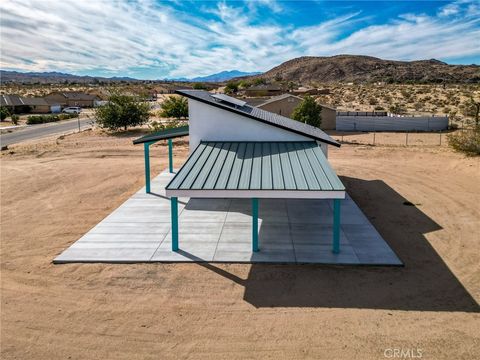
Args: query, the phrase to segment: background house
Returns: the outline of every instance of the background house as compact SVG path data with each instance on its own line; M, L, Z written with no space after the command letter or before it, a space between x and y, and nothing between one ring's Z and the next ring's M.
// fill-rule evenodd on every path
M271 84L262 84L250 87L243 90L244 94L248 97L263 96L271 96L280 95L283 91L283 90L280 86Z
M335 130L336 128L336 109L330 106L323 104L319 103L319 104L322 108L321 115L322 120L321 123L321 129L326 130Z
M30 109L28 105L26 105L22 97L17 95L0 95L0 106L4 107L12 114L26 113Z
M36 113L49 113L51 110L50 104L48 104L46 100L42 98L36 98L24 97L22 98L24 102L29 108L29 112Z
M259 103L258 99L247 99L248 104L267 111L291 118L293 110L304 100L300 97L289 93L270 98L264 98ZM320 128L324 130L335 130L336 126L336 109L327 105L318 103L322 108L321 116L322 120Z
M291 117L294 109L302 102L303 98L290 94L283 94L278 96L277 96L264 101L256 106L257 107L267 111L271 112L288 117Z
M97 95L93 95L82 92L54 92L44 97L47 102L51 105L60 105L63 107L69 107L73 106L84 107L94 107L95 100L101 100Z

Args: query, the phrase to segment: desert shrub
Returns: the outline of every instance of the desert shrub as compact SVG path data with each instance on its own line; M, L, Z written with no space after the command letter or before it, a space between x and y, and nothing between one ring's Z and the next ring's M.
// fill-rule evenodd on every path
M413 106L416 111L419 111L423 109L423 104L419 102L415 102Z
M32 115L27 117L27 119L26 123L29 125L40 124L54 122L78 117L78 114L60 114L56 115Z
M373 97L370 97L368 101L369 101L369 105L377 105L378 103L377 99Z
M259 86L257 85L263 85L267 84L267 81L263 78L259 77L261 78L257 78L253 80L253 85Z
M176 119L164 122L162 122L154 120L148 125L151 132L157 132L168 129L175 128L182 126L183 126L183 123L177 119Z
M406 112L406 111L403 105L398 103L389 107L389 111L392 113L397 114L402 114Z
M475 121L477 128L480 124L479 123L480 105L480 101L477 101L472 98L471 98L469 99L468 99L463 108L462 111L465 116L471 117L475 119Z
M197 82L193 84L193 89L200 90L204 90L208 88L202 83Z
M19 116L14 114L12 115L11 116L11 120L14 125L18 125L19 120Z
M240 82L239 80L238 86L239 88L243 88L244 89L250 87L252 85L250 81L246 80L241 80Z
M320 127L321 123L321 115L322 107L315 102L314 98L310 96L306 96L298 106L293 110L292 114L292 118L298 121L303 122L316 127Z
M235 81L228 81L225 87L225 93L230 94L232 94L238 92L239 86L239 82Z
M461 131L451 134L447 135L449 145L455 150L466 154L472 156L476 156L480 155L480 126L477 126L472 129Z
M174 118L178 119L183 118L188 118L188 102L185 97L181 97L169 96L162 104L162 109L159 114L161 117Z
M134 126L141 125L147 122L150 116L149 112L150 108L148 104L140 100L140 98L113 91L109 97L106 105L96 108L95 115L97 122L100 127L112 130L117 130L122 128L126 131L129 126Z
M10 114L7 108L5 107L0 107L0 121L4 121Z
M57 117L58 115L59 120L65 120L75 118L76 118L80 115L76 114L72 113L73 114L64 113L56 115Z

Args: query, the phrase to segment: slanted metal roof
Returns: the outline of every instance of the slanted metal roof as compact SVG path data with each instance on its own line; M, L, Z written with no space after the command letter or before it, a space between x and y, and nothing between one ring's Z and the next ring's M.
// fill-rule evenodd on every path
M189 135L189 125L185 126L174 128L167 129L157 132L150 134L144 136L134 140L132 144L138 144L150 142L155 142L161 140L170 139L178 137L187 136Z
M0 105L3 106L21 106L25 105L22 98L18 95L0 95Z
M325 157L321 149L315 141L306 141L302 142L201 142L166 188L166 196L195 197L225 197L240 198L244 197L275 198L345 198L345 188Z
M280 128L320 141L335 146L340 147L340 144L319 128L282 116L247 104L243 106L234 105L224 101L221 101L212 96L214 94L201 90L177 90L176 92L191 99L199 101L228 111Z

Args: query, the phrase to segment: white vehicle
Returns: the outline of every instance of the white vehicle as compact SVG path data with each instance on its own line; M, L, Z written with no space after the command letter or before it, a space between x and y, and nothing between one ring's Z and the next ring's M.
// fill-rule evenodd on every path
M83 110L79 107L68 107L62 110L63 113L76 114L81 114L79 113Z

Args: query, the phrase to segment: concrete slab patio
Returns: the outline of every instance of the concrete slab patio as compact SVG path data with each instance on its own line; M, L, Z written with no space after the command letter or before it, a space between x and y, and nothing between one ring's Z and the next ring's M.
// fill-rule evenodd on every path
M306 263L356 265L403 265L400 260L349 196L342 202L341 217L341 253L332 254L333 200L261 199L259 203L259 252L251 253L251 201L247 199L179 199L179 252L172 252L171 247L170 201L165 195L164 189L174 174L163 172L151 182L151 193L146 195L144 187L140 190L66 250L54 259L54 263L102 262L111 263L160 262L221 262L272 263Z

